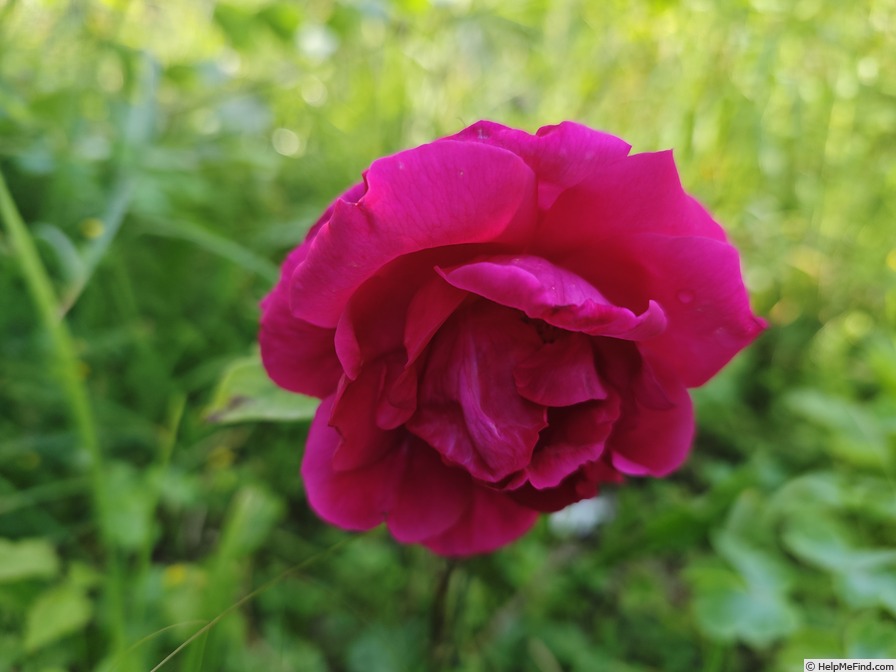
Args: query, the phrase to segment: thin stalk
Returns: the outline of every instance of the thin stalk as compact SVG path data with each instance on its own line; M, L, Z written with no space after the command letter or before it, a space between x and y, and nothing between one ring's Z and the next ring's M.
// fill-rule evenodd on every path
M125 624L119 561L107 524L110 519L111 508L106 487L104 461L87 390L81 376L82 367L67 324L60 316L59 305L47 273L40 259L33 240L11 196L2 173L0 171L0 216L9 237L12 249L19 262L25 282L42 324L50 338L55 364L53 372L59 380L80 444L89 456L92 504L99 523L99 533L105 555L105 564L108 577L106 592L111 611L110 620L115 650L122 651L126 644Z

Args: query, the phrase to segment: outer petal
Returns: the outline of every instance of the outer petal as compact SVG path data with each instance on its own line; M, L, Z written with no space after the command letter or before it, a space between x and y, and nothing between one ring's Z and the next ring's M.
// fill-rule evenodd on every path
M260 325L259 340L263 364L272 380L280 386L294 392L322 397L332 394L342 374L342 368L337 358L333 342L333 330L315 326L293 317L289 309L285 282L295 267L307 252L307 243L292 251L283 265L281 280L261 303L262 314Z
M390 531L402 543L415 543L441 534L457 523L465 512L473 495L474 485L469 475L462 470L447 466L433 449L415 437L408 435L403 448L404 468L393 507L386 521Z
M275 383L290 391L321 397L328 396L334 392L342 372L333 344L333 330L321 328L293 317L289 307L289 283L295 268L303 262L318 231L329 219L337 201L355 202L363 193L365 185L359 184L350 188L331 204L309 231L304 242L288 255L282 266L280 281L261 303L262 314L259 338L262 360L269 375Z
M676 381L667 380L663 386L672 405L668 408L658 409L641 405L625 407L623 417L616 425L606 445L611 454L611 464L620 472L630 475L663 477L680 467L685 460L692 446L695 430L692 403L686 388Z
M437 553L448 556L464 556L490 552L514 540L529 530L536 521L538 513L532 509L519 505L510 497L482 486L476 486L472 489L466 510L457 523L442 534L423 540L422 543Z
M510 150L522 157L539 177L539 205L543 208L549 207L562 190L576 185L605 166L620 161L627 156L631 148L629 144L612 135L569 121L557 125L541 127L535 135L487 121L480 121L457 134L454 138L496 145Z
M397 451L385 451L380 459L351 470L338 471L334 469L333 459L342 440L338 432L326 423L332 411L333 401L331 397L324 400L318 410L310 429L301 471L309 504L320 517L330 523L350 530L367 530L381 523L392 508L396 497L396 489L402 475L402 465Z
M552 207L547 218L539 228L534 249L560 251L587 258L601 252L603 241L620 241L639 233L656 233L678 236L699 236L721 241L727 240L723 230L697 201L683 190L671 151L636 154L596 170L577 186L564 192Z
M742 279L737 251L727 243L703 238L671 238L664 236L638 236L636 244L643 256L641 262L649 278L651 297L661 303L669 319L669 327L663 334L640 344L639 348L652 360L662 360L689 387L702 385L714 375L737 353L752 342L765 327L765 323L753 315Z
M665 327L665 317L661 308L655 302L650 302L646 311L639 315L626 308L613 305L596 288L581 277L540 257L525 255L512 256L497 256L452 268L437 270L448 282L456 287L478 294L497 303L522 310L531 318L540 319L559 328L588 334L636 340L657 336Z
M533 173L520 158L505 150L475 143L439 142L375 161L365 176L367 191L357 204L337 203L332 217L319 231L304 262L292 276L291 303L295 316L321 326L334 328L349 298L361 284L386 264L400 256L442 246L482 242L519 241L534 225L535 201L535 179Z
M489 482L495 482L527 466L541 429L547 424L545 408L519 397L512 372L516 363L530 356L542 343L532 326L523 321L512 311L481 302L459 312L448 321L433 341L419 391L417 412L407 423L408 429L436 448L448 461L464 468L475 478Z
M384 388L388 374L386 361L380 360L365 369L355 382L344 376L333 402L329 423L342 438L332 456L332 468L336 471L349 471L379 461L394 448L397 439L394 432L380 428L376 423L378 408L384 395Z

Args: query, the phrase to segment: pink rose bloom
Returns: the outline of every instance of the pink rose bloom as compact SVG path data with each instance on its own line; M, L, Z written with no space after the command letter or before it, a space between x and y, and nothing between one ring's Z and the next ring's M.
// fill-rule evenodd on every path
M695 429L688 388L703 384L762 331L765 324L751 313L736 251L708 212L682 189L671 152L629 155L630 146L616 137L569 122L540 129L535 136L484 120L451 137L375 161L358 184L337 199L285 261L280 281L262 303L260 348L268 374L282 388L323 399L310 429L302 469L308 500L321 519L344 528L361 531L385 523L397 541L423 544L441 555L460 556L491 551L526 533L538 515L596 495L599 485L629 475L663 477L679 467L688 455Z

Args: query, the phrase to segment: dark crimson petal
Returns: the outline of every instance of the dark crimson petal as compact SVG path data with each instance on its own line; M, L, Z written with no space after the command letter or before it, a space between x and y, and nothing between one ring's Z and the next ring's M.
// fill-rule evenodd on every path
M488 553L514 540L527 532L537 520L538 512L521 505L507 496L483 486L474 486L467 501L466 510L457 523L442 534L426 539L421 542L435 552L447 556L467 556L480 553Z
M568 406L589 400L606 398L608 393L601 381L596 370L591 340L586 336L576 333L560 332L555 341L545 343L539 350L516 366L513 373L517 389L524 398L545 406Z
M417 148L375 161L365 175L367 191L356 205L337 201L332 217L318 232L305 259L292 276L291 306L295 316L323 327L335 327L349 299L359 286L385 265L400 256L441 246L480 242L519 241L530 233L535 220L535 179L531 170L519 157L505 150L485 145L459 142L443 142Z
M551 409L549 413L549 426L542 432L541 439L526 470L529 482L538 490L555 487L585 464L598 460L604 452L606 441L620 412L618 399L614 396L605 401L594 401L565 408Z
M440 330L430 346L426 369L420 384L417 413L407 422L408 429L436 448L449 462L467 469L474 478L493 483L525 467L529 461L540 431L546 424L545 408L522 398L517 392L513 374L514 365L530 356L542 343L533 327L522 320L519 313L480 301L456 313Z
M541 489L536 489L530 482L517 489L507 493L512 499L522 505L540 512L553 512L558 511L575 502L593 497L598 494L598 486L596 481L590 480L585 476L587 470L583 469L569 476L556 487Z
M452 268L436 269L449 283L460 289L475 293L497 303L522 310L531 318L540 319L559 328L588 334L635 340L655 337L665 329L666 321L662 309L653 301L648 302L647 309L639 315L626 308L614 305L583 278L540 257L525 255L509 256L503 254Z

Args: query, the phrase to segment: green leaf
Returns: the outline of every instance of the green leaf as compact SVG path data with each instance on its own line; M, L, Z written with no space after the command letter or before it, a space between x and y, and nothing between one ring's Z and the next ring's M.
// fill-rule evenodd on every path
M116 504L108 510L103 521L109 534L122 549L135 550L145 545L152 530L151 512L152 498L151 492L144 486L139 473L131 466L122 462L115 462L109 465L106 477L107 487L110 499Z
M781 594L786 593L793 581L792 573L787 565L772 554L750 544L730 533L723 532L716 535L713 540L713 545L718 551L732 566L736 568L745 581L754 591Z
M259 354L234 361L226 370L204 414L207 421L217 423L234 423L252 421L309 421L313 418L320 400L285 391L275 385L268 376L261 362Z
M245 486L235 496L222 533L220 548L220 554L224 557L242 557L249 554L261 545L275 523L281 512L280 501L268 492L256 486Z
M896 658L896 624L891 620L883 618L874 612L866 612L851 620L846 629L844 636L846 644L846 656L852 658Z
M32 652L80 629L90 620L92 606L83 589L68 584L52 588L40 595L27 612L24 642L26 651Z
M59 560L54 548L44 539L29 539L13 542L0 538L0 582L13 581L36 578L50 578L56 576L59 571Z
M832 434L832 440L828 442L827 447L836 457L860 467L879 467L890 460L885 433L879 420L864 408L846 399L830 395L814 390L795 390L787 395L786 402L793 411L829 430Z
M896 550L858 548L850 530L832 515L817 511L800 514L787 518L782 536L783 545L801 559L820 568L836 572L845 572L888 564L896 563Z
M693 603L694 613L699 627L708 637L725 642L741 640L756 648L764 648L794 631L799 626L799 614L782 595L775 592L748 585L734 573L722 568L706 568L692 573L695 595Z
M301 13L298 6L285 2L275 2L260 10L256 17L262 21L281 39L285 41L292 40L301 20Z

